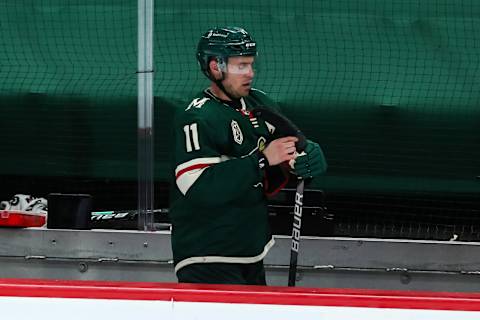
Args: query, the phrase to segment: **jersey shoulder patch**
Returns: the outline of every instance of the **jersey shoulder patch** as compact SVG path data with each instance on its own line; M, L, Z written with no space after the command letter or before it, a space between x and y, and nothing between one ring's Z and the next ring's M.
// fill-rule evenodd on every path
M198 97L193 99L185 110L186 111L187 111L193 108L194 109L199 109L203 107L210 99L211 98L205 97Z
M217 104L219 103L208 97L197 96L192 100L186 108L178 109L175 119L178 124L184 123L183 124L192 122L217 123L219 117Z

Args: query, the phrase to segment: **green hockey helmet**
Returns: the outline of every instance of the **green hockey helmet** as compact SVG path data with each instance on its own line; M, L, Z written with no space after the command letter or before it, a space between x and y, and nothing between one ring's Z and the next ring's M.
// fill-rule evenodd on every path
M247 32L245 29L238 27L224 27L211 29L202 36L198 44L196 56L202 72L211 80L211 76L209 73L209 63L212 59L216 59L220 66L226 67L229 57L238 56L256 56L257 54L256 44L252 37Z

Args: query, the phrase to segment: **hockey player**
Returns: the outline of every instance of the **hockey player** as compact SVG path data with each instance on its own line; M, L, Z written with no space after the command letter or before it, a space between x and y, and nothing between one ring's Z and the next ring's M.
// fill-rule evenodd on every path
M326 163L319 145L308 140L305 154L297 157L295 146L297 138L293 136L276 138L274 127L259 118L255 118L251 110L259 106L275 107L274 103L262 92L253 88L254 64L257 53L256 43L244 29L235 27L209 29L200 39L197 50L197 57L201 70L211 81L211 86L199 94L182 110L177 113L174 125L175 135L175 189L170 210L172 225L172 247L176 274L179 282L266 285L263 259L274 243L268 224L267 199L266 195L283 187L290 171L303 178L311 178L322 174L326 169ZM295 161L293 169L287 165Z

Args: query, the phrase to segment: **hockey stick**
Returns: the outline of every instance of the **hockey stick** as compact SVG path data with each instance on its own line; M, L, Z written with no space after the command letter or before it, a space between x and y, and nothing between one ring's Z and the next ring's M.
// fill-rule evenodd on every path
M292 242L290 260L289 271L288 286L291 287L295 286L296 278L297 264L299 245L300 238L301 232L301 226L303 205L304 181L303 179L300 179L298 183L296 188L295 199L292 234Z
M296 149L298 153L303 152L306 146L306 138L296 125L291 122L288 118L269 108L260 107L253 110L254 115L261 118L275 127L274 138L277 138L285 136L295 136L299 139L296 143ZM302 179L299 179L297 184L295 196L294 211L292 234L292 244L290 252L290 262L289 269L288 286L295 287L300 236L301 234L301 224L303 205L304 183L306 182Z
M91 212L90 220L90 225L92 229L123 229L132 230L136 229L139 214L138 210L111 210L109 211L97 211ZM153 223L155 230L166 230L170 229L170 222L168 218L168 208L163 208L161 209L154 209L152 213L154 214Z
M138 210L110 210L108 211L95 211L91 212L91 220L107 220L114 219L112 220L119 219L132 219L132 218L137 216L138 214ZM163 213L167 214L169 212L168 208L163 208L161 209L155 209L154 208L153 213Z

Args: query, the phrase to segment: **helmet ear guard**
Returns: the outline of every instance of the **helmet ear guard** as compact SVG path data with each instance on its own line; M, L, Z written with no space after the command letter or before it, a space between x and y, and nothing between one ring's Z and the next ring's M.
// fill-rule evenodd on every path
M223 73L225 73L227 70L227 66L228 58L220 57L216 57L216 61L218 69Z
M223 79L224 75L227 71L227 64L225 60L221 57L210 57L208 61L209 61L207 69L204 72L210 80L217 80L215 76L212 74L212 70L221 74L221 79Z

